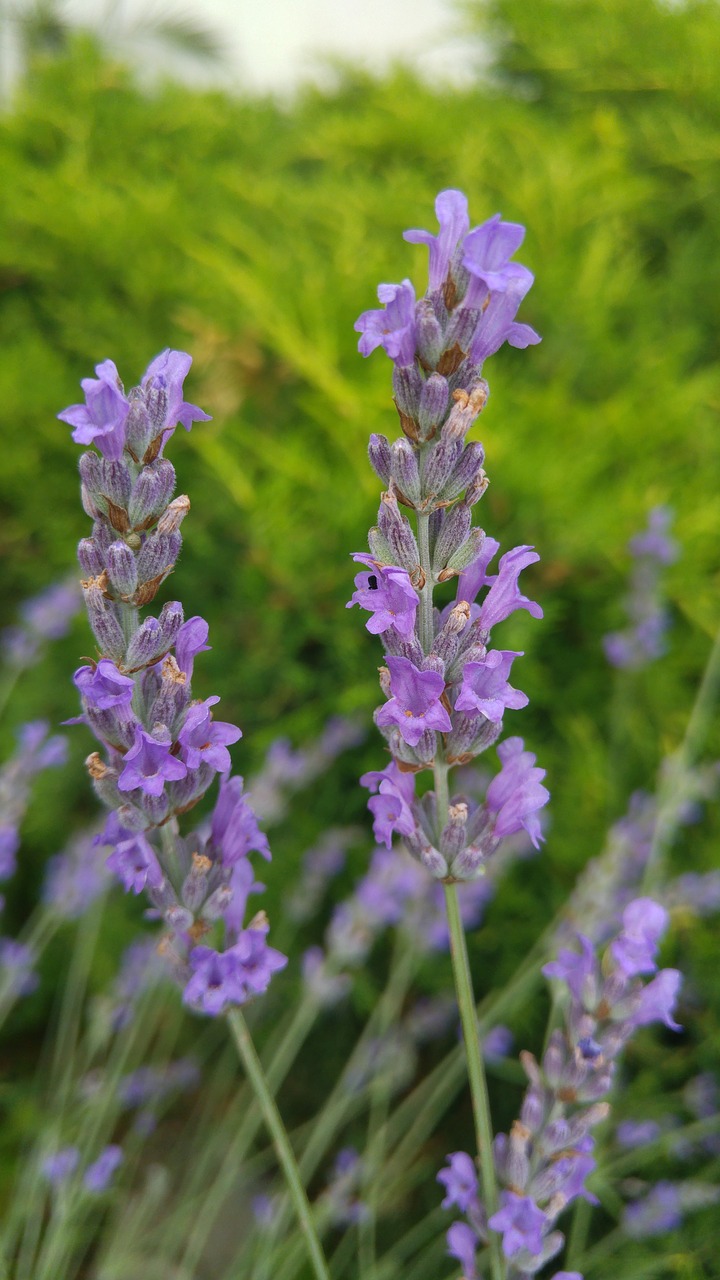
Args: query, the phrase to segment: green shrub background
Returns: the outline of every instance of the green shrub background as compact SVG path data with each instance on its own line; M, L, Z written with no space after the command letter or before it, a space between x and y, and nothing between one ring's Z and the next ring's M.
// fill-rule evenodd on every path
M210 619L213 650L197 667L199 694L221 693L224 717L239 721L246 736L233 753L240 772L252 772L278 733L302 745L337 711L371 720L380 654L357 610L344 610L352 588L351 551L364 550L380 487L365 458L369 431L397 432L386 358L360 359L352 322L374 301L377 282L409 276L422 288L426 255L400 239L406 226L434 227L433 198L446 185L466 190L476 223L497 211L529 228L520 257L537 275L520 316L543 335L542 345L522 353L506 348L486 365L492 396L479 424L491 485L477 518L505 547L533 542L543 558L526 576L526 589L546 610L542 625L520 614L503 629L503 647L525 648L522 681L532 707L511 725L539 755L552 789L552 827L542 856L514 878L473 946L488 964L512 967L639 785L651 786L658 763L682 738L692 698L720 618L718 298L720 294L720 10L714 1L668 6L642 0L499 0L466 6L469 63L490 47L492 66L468 91L432 91L401 68L378 81L348 70L334 92L307 91L290 107L171 84L146 90L85 36L60 57L34 59L1 126L0 161L5 186L0 218L0 404L2 408L0 599L8 623L20 601L67 572L88 523L78 503L77 448L54 414L79 398L78 381L111 355L129 386L166 344L190 351L195 361L186 394L213 414L213 422L176 435L170 453L192 503L181 561L163 595ZM622 623L628 540L658 502L673 506L682 556L667 576L673 621L669 656L636 678L619 678L604 662L600 637ZM95 812L81 764L90 742L81 727L73 733L73 767L44 781L26 825L27 855L9 906L19 920L36 894L43 861L73 824ZM274 912L282 911L282 881L324 823L367 820L356 774L379 759L380 741L371 733L364 747L343 761L277 838L270 889ZM10 719L48 714L57 722L76 712L70 673L92 646L84 619L17 688ZM715 971L710 928L682 929L684 963L701 991ZM677 868L712 866L719 821L710 814L676 852ZM698 1013L699 1064L718 1050L717 1016Z

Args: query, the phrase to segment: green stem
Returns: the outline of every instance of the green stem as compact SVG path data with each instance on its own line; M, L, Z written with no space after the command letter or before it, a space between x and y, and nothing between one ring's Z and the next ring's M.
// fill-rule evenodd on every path
M228 1021L240 1056L249 1080L252 1085L282 1168L301 1229L304 1234L307 1249L317 1280L331 1280L321 1246L315 1229L310 1208L291 1146L279 1112L269 1088L243 1016L239 1008L228 1014Z
M480 1039L475 1000L464 931L460 915L456 884L444 884L454 978L465 1047L484 1202L488 1219L498 1210L498 1197L493 1155L493 1136L488 1094L480 1043ZM506 1272L498 1234L489 1230L489 1254L493 1280L503 1280Z

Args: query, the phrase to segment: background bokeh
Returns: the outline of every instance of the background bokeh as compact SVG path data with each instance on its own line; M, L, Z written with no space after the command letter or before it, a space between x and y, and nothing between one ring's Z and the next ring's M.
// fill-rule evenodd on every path
M503 646L525 650L522 686L532 698L521 729L546 770L554 801L544 854L512 877L473 948L495 965L516 960L640 785L652 787L659 761L680 742L697 683L720 619L718 301L720 290L720 7L712 0L673 5L635 0L494 0L464 6L466 71L487 64L464 88L432 87L401 65L377 78L347 67L329 89L307 88L285 102L136 76L91 34L31 44L0 131L4 196L0 212L1 606L8 624L21 600L67 573L88 523L78 502L77 449L55 413L78 398L78 381L109 355L132 386L154 354L168 344L194 354L187 394L214 417L172 440L180 490L192 498L181 562L164 595L209 618L213 649L198 666L198 693L221 693L225 718L241 723L245 736L233 753L239 771L251 773L278 734L304 744L338 711L371 721L379 655L357 610L345 611L353 576L350 552L364 550L380 487L365 458L369 431L396 432L387 359L358 357L353 322L373 302L378 281L409 277L422 288L425 254L400 239L404 227L433 225L433 197L446 185L466 190L476 223L497 211L529 228L520 257L537 275L520 317L542 333L543 345L524 352L504 348L486 367L492 396L479 424L491 482L479 519L506 546L532 542L542 554L525 587L546 611L542 625L520 616L503 628ZM622 623L628 540L660 503L673 507L681 556L667 576L672 618L669 655L632 679L609 669L600 637ZM94 808L81 764L90 738L75 728L72 767L43 781L26 827L23 870L8 894L10 914L19 923L35 897L44 861ZM367 820L357 774L378 761L380 740L372 736L315 786L288 828L277 834L270 886L271 915L282 910L283 878L327 823ZM58 722L77 712L71 673L91 644L83 619L16 689L7 718L13 724L43 714ZM710 927L682 928L684 966L699 990L710 992L716 965ZM719 822L710 812L676 853L678 864L703 871L712 865ZM703 998L696 1033L699 1056L718 1054L717 1014ZM108 950L118 945L133 905L118 903L109 911ZM42 991L22 1011L28 1035L42 1021Z

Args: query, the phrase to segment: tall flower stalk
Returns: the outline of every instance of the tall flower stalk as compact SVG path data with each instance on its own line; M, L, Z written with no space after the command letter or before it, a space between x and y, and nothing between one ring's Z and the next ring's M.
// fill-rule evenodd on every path
M473 509L487 488L483 445L466 437L489 397L483 362L506 342L521 349L541 340L532 328L514 318L534 279L529 269L511 259L523 240L524 228L495 216L471 231L465 195L449 189L437 197L438 234L411 229L404 238L429 248L429 285L419 300L410 281L378 287L382 308L364 312L357 321L360 351L365 357L381 345L393 362L393 389L402 435L392 443L380 433L371 435L368 457L384 485L377 524L369 533L369 552L354 556L362 565L351 601L370 612L367 630L382 636L386 654L379 681L385 699L374 719L385 738L391 758L386 768L365 775L376 838L390 845L393 834L401 834L411 854L445 887L456 987L465 1037L485 1203L492 1213L497 1201L488 1104L467 952L458 908L457 884L480 878L504 838L525 829L536 848L542 838L538 812L549 798L534 758L519 737L506 738L497 748L501 766L480 805L451 789L451 770L472 760L500 739L505 710L525 707L528 697L509 682L518 652L492 648L492 629L520 607L539 619L543 610L518 589L519 573L540 558L529 545L507 550L494 573L489 568L501 546L473 523ZM488 1233L494 1280L505 1275L499 1237ZM434 786L420 798L416 795L416 775L432 770ZM437 607L433 593L456 581L455 599ZM414 511L414 529L405 512Z
M83 507L93 522L91 536L82 540L77 551L85 577L81 584L98 653L73 676L83 704L80 719L92 730L102 749L88 756L87 766L97 794L110 813L99 842L110 850L106 864L128 892L145 893L165 929L159 949L182 987L185 1005L210 1016L228 1014L232 1033L286 1177L317 1280L327 1280L327 1272L294 1156L239 1008L262 994L288 958L267 944L268 922L262 910L245 926L247 897L258 889L249 857L251 850L268 859L271 853L238 777L232 777L229 749L242 735L238 726L214 718L218 696L194 700L191 685L196 657L207 648L208 624L198 616L185 620L181 602L166 603L157 616L141 616L175 566L182 543L180 527L191 506L186 495L174 497L175 472L164 451L179 422L188 430L209 415L183 399L183 385L192 360L187 354L167 349L151 362L140 384L126 394L112 360L97 365L95 377L82 380L85 400L58 415L73 427L73 440L90 448L80 456ZM211 818L183 836L179 824L207 792L218 774L220 788Z

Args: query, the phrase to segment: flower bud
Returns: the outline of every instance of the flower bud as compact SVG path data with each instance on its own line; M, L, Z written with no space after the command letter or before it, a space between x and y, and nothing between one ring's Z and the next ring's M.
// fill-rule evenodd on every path
M157 796L150 795L145 792L140 791L136 798L137 805L141 808L152 825L161 825L167 818L170 812L170 805L167 797L164 792Z
M153 433L153 426L146 408L144 395L141 388L137 387L130 390L127 397L131 406L125 425L126 441L126 447L137 461L141 460L144 456Z
M101 461L102 479L102 492L107 499L118 507L126 507L128 502L132 486L132 478L128 467L122 459L106 459Z
M448 577L459 573L476 559L486 535L482 529L475 528L470 531L469 536L447 560ZM444 580L441 575L440 580Z
M215 770L204 761L197 769L188 769L186 776L178 781L169 784L168 791L170 802L174 811L178 813L187 812L206 793L215 776Z
M485 455L483 446L479 442L473 441L464 448L453 468L438 490L438 496L447 501L457 497L475 482L477 476L481 473Z
M410 573L414 573L419 563L419 553L416 540L408 520L400 512L395 494L390 490L383 494L378 518L380 530L388 542L393 555L393 561Z
M412 445L402 436L391 445L391 475L399 493L412 504L418 502L420 498L420 478L417 457Z
M225 914L233 899L233 891L230 885L225 884L221 886L213 892L205 903L202 910L202 918L211 922L222 918Z
M471 881L476 880L484 874L485 865L489 852L483 843L475 841L465 846L453 859L450 866L451 874L457 879L463 881Z
M142 468L131 491L128 503L128 514L132 527L144 528L163 512L171 500L175 485L175 472L171 463L163 457Z
M368 452L370 462L381 481L386 485L390 482L391 466L391 456L389 443L384 435L373 433L370 437Z
M431 302L427 299L423 299L417 304L416 315L416 340L417 352L421 362L426 369L435 369L438 364L444 345L444 340L442 328L434 312Z
M197 912L202 904L207 894L208 880L213 865L210 859L205 855L194 853L192 857L191 869L182 886L181 895L183 904L193 913Z
M438 373L431 373L423 385L420 400L418 417L421 439L426 440L431 438L441 423L447 409L449 397L449 390L447 380Z
M483 470L481 469L466 490L464 501L470 506L474 505L482 498L488 487L489 483L489 479Z
M468 811L467 803L462 802L450 806L448 812L448 821L441 832L439 848L450 864L465 846Z
M423 377L414 365L404 367L394 365L392 379L394 399L398 410L401 415L411 420L417 420L423 384Z
M164 919L174 934L182 934L188 932L194 923L194 916L192 912L185 907L178 904L170 907L164 914Z
M183 622L183 610L179 602L169 602L164 605L159 618L148 617L142 623L128 647L125 663L126 670L130 672L155 663L169 651Z
M399 656L407 658L418 668L422 665L424 658L423 650L416 636L412 634L408 637L401 635L395 627L390 627L383 634L383 639L386 652L392 656Z
M178 495L169 505L160 517L157 528L160 535L169 535L176 533L190 509L190 501L187 495Z
M159 722L167 726L172 736L175 736L179 716L185 709L190 697L190 691L185 674L179 668L176 659L169 653L162 663L162 677L159 688L153 699L149 719L153 723Z
M79 543L77 552L80 565L84 573L89 577L100 577L105 569L105 559L102 550L92 538L85 538Z
M374 558L382 565L392 565L394 552L380 528L376 526L369 529L368 540L370 551Z
M114 594L123 598L130 598L136 589L138 578L138 567L135 557L124 541L115 541L109 547L106 554L106 560L110 586Z
M425 496L430 498L438 495L456 466L462 447L458 441L446 437L444 432L437 444L430 450L426 456L423 480L423 491Z
M471 516L469 508L462 501L445 514L443 524L437 537L433 554L433 569L436 573L446 568L450 559L466 541L471 527Z
M118 663L122 660L125 653L125 641L122 629L117 615L116 606L106 599L104 592L107 582L105 575L81 582L91 628L102 655Z
M87 451L80 455L78 467L84 492L96 509L104 510L102 460L95 451Z
M178 557L182 542L181 535L177 532L168 536L160 532L159 524L157 531L147 536L137 558L137 578L140 583L159 583L172 569Z

